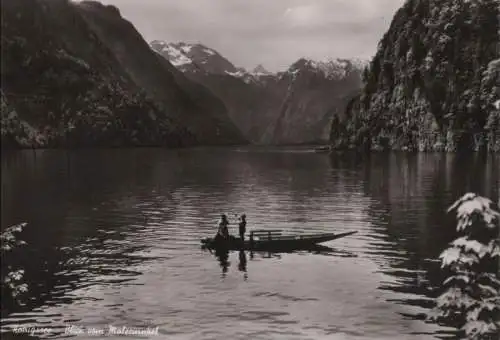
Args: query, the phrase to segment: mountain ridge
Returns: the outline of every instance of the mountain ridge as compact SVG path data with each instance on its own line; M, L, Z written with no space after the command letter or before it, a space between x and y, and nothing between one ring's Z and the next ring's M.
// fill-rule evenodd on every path
M262 65L258 65L251 72L234 65L216 51L205 46L204 47L214 52L217 57L228 63L226 68L215 69L208 64L209 59L201 53L189 56L183 49L192 50L194 45L183 43L169 43L156 40L150 43L151 48L174 64L180 54L191 60L184 64L200 66L195 68L179 65L178 69L191 79L204 85L224 101L234 122L251 141L258 144L282 144L323 143L328 141L329 131L328 125L335 115L345 107L346 97L349 97L360 88L362 68L366 64L356 59L328 59L324 61L316 61L302 57L282 72L269 72Z
M235 76L243 77L247 75L279 75L293 70L296 64L308 64L311 68L316 68L324 72L326 76L336 76L335 71L340 72L345 68L347 63L353 68L361 70L369 65L369 61L358 58L333 58L331 57L318 60L307 57L300 58L285 69L286 70L273 72L269 71L260 63L250 71L242 67L236 66L214 49L208 47L200 43L192 43L180 42L170 43L163 40L153 40L149 43L153 50L167 59L182 72L192 72L193 70L188 68L184 68L183 65L188 64L195 64L200 68L204 68L204 64L209 64L207 55L214 55L224 60L228 67L221 70L213 70L215 68L205 69L205 72L217 74L227 74ZM192 53L195 49L199 53Z
M220 74L226 72L237 72L238 68L216 51L200 43L192 44L183 42L169 43L159 40L155 40L149 43L149 44L154 51L163 56L182 72L194 72L201 71L211 73Z

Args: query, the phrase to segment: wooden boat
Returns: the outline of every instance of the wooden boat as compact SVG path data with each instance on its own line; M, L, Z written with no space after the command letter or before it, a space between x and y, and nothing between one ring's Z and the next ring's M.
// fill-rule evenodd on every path
M230 235L228 239L220 237L202 239L201 242L203 247L211 249L238 250L272 251L303 250L307 250L321 243L333 240L354 234L358 231L339 233L306 234L304 235L282 235L280 230L261 230L251 232L250 238L243 241L239 238Z

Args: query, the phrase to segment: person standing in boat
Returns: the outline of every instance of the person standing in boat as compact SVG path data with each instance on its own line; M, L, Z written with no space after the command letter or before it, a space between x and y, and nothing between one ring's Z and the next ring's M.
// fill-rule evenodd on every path
M228 228L229 222L226 215L225 214L221 214L221 219L219 223L219 228L218 232L222 237L227 239L229 237L229 233Z
M244 239L244 235L246 231L246 215L244 214L242 214L240 218L239 227L239 235L241 240L243 241Z

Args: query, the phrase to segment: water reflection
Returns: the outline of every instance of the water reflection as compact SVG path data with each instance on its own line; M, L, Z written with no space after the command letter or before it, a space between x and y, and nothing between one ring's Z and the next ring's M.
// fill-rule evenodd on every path
M305 249L299 250L289 250L283 251L279 250L275 251L252 251L238 250L238 271L244 272L244 279L248 279L247 264L247 253L249 254L250 260L254 260L257 256L261 259L281 259L283 254L314 255L331 256L335 257L352 258L358 257L358 255L350 251L338 249L319 244L315 244ZM218 262L222 270L221 277L225 278L231 264L229 259L231 251L224 249L217 249L212 253L212 250L207 248L203 248L214 255Z
M468 191L472 191L495 200L498 196L499 173L493 169L498 169L498 156L473 154L469 155L439 154L413 154L383 153L365 156L361 155L347 156L345 154L332 157L330 162L333 169L352 169L362 182L365 194L373 198L368 207L368 213L371 217L374 232L370 236L367 252L379 264L379 272L388 277L380 282L378 289L395 293L387 301L407 306L417 307L413 313L401 312L404 317L419 320L425 320L426 313L434 304L433 299L436 295L444 278L439 267L438 255L455 236L455 218L446 214L446 210L455 200ZM445 335L454 334L445 331Z
M35 305L39 311L66 305L94 304L100 301L105 302L107 297L97 295L95 287L104 286L119 286L135 285L134 280L143 273L136 269L158 258L141 255L145 247L126 240L126 235L112 235L102 232L99 236L77 245L60 247L53 249L45 249L42 257L36 248L28 249L29 253L22 256L25 272L25 280L28 284L28 293L22 297L23 306L2 304L3 317L10 316L2 321L2 332L6 332L19 324L16 315L22 315L32 311L36 316ZM64 335L64 324L68 322L73 323L80 321L79 317L73 317L69 314L56 313L51 315L44 315L53 321L45 326L51 330L50 336ZM33 323L35 319L28 318L27 325L40 327L39 323Z
M168 150L140 149L135 150L91 150L66 153L57 151L21 152L2 159L2 228L25 221L29 224L21 236L29 245L23 255L16 259L25 267L30 290L26 307L3 314L2 326L46 324L62 334L66 323L76 322L91 326L117 322L137 324L145 320L161 325L165 336L176 335L200 339L217 338L250 338L258 333L261 338L311 339L350 336L369 338L400 339L421 330L423 323L411 321L427 310L436 285L440 282L438 264L432 261L453 235L444 215L446 207L467 189L494 198L498 193L498 159L458 158L445 154L373 154L367 157L348 153L328 156L302 152L237 152L222 149ZM261 253L245 252L208 254L199 250L199 240L216 232L216 222L221 211L232 215L247 212L250 228L285 229L294 233L359 231L354 235L308 251L285 253Z
M228 261L229 257L229 251L224 249L220 249L215 251L215 256L218 260L222 269L222 277L225 277L226 272L227 273L230 262Z
M247 261L246 254L244 250L240 250L239 253L239 259L238 270L246 273L247 271L246 267L247 265Z

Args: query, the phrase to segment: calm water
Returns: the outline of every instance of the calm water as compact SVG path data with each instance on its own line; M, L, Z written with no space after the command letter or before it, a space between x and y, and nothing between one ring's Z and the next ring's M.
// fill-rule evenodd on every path
M431 305L430 299L439 280L436 257L453 236L453 227L445 214L446 208L464 192L473 191L498 200L499 156L459 156L448 154L374 154L367 158L349 154L329 156L296 149L197 149L174 151L155 149L14 152L2 155L2 228L21 222L29 222L21 237L29 243L14 265L25 267L29 291L24 308L4 313L1 323L3 333L19 325L51 328L46 337L68 337L65 326L105 328L109 326L159 326L158 339L425 339L442 336L447 330L420 320ZM235 214L247 213L249 228L275 228L297 233L359 231L355 235L326 243L331 249L321 253L261 254L230 252L227 264L199 247L199 239L214 234L220 212L227 212L232 222L236 222ZM82 334L77 339L94 339L98 337Z

